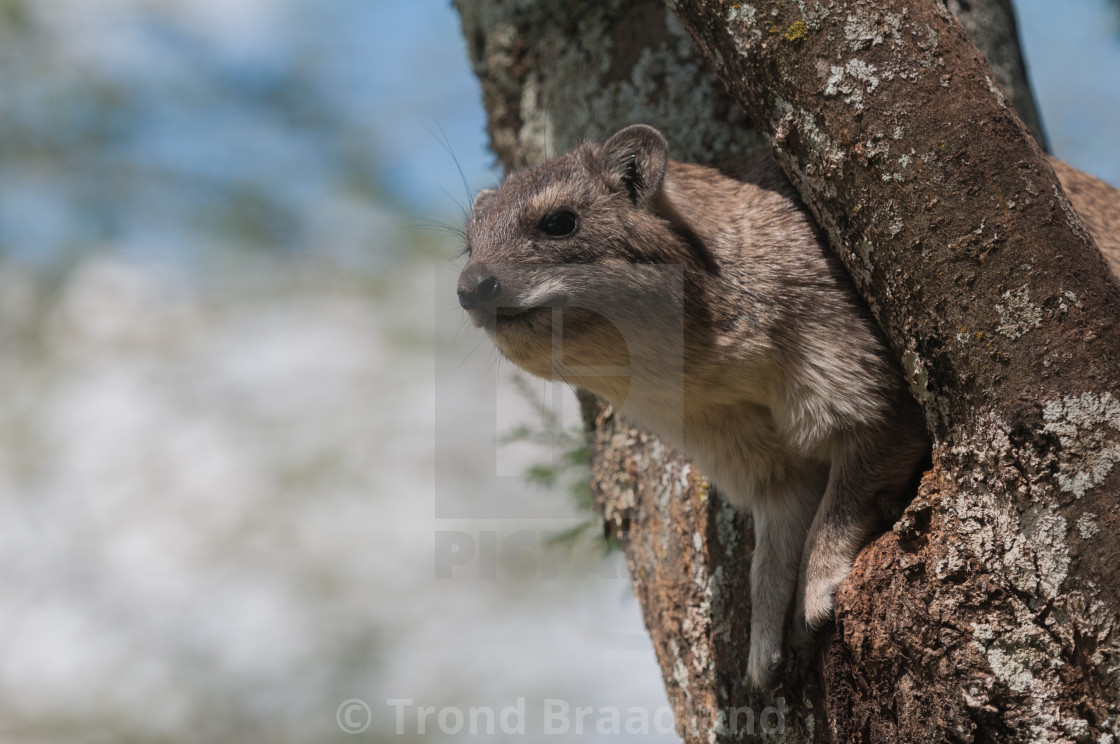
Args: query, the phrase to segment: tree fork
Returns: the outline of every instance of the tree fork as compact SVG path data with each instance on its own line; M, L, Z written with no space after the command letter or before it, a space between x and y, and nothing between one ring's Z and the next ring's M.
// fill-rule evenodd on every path
M997 100L974 50L937 8L925 36L894 39L894 18L912 32L923 3L696 3L679 3L676 10L763 130L768 130L797 185L833 239L855 238L855 250L841 249L912 375L938 436L937 465L896 528L865 549L837 598L838 622L821 633L821 645L791 660L780 689L758 697L743 686L749 623L749 520L725 507L690 463L586 397L596 499L608 525L619 532L682 736L687 742L754 740L762 722L746 717L784 699L782 741L1098 741L1115 724L1116 608L1110 529L1115 529L1117 440L1115 334L1102 310L1117 292L1085 241L1065 242L1079 231L1044 162L1032 151L1021 176L1015 159L994 170L972 150L998 159L987 143L1023 132L1013 116L980 114ZM715 161L757 144L739 111L656 0L567 1L456 0L475 71L482 82L492 146L508 171L640 120L665 131L679 160ZM963 89L963 69L977 109L961 105L962 122L995 122L1001 130L917 126L941 93ZM928 54L929 68L919 66L921 99L886 74L893 51ZM908 100L912 117L876 140L871 134ZM1051 228L1024 249L1028 212ZM1038 246L1057 245L1066 263L1059 267ZM779 99L789 106L789 123L768 113ZM921 131L935 139L935 152L918 151ZM1082 347L1107 343L1114 352L1099 355ZM745 79L757 85L757 101L744 96ZM986 197L999 208L969 211ZM992 59L991 37L975 35ZM738 40L735 34L756 28L763 34Z

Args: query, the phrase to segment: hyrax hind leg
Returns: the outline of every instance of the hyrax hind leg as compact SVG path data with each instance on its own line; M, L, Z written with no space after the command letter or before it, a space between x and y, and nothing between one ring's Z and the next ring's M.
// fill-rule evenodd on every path
M755 540L751 569L751 631L748 664L748 678L757 689L765 689L771 686L783 660L783 635L798 582L798 571L807 533L820 499L823 481L806 472L804 481L789 481L770 492L759 496L752 504Z
M896 500L902 493L928 455L930 446L921 416L896 421L891 425L850 436L837 445L829 475L828 484L809 531L802 559L795 623L803 619L809 629L819 628L832 616L834 591L848 574L856 556L881 523L885 511L883 506Z

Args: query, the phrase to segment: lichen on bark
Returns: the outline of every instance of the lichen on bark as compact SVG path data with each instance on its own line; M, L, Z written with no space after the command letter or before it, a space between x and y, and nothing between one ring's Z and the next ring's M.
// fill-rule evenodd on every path
M732 102L674 16L659 2L581 0L577 2L502 0L478 1L456 0L474 69L480 80L487 109L492 148L507 170L538 163L550 156L568 151L584 140L600 141L629 123L644 122L671 134L673 158L700 161L763 147L763 140L751 130L737 104Z

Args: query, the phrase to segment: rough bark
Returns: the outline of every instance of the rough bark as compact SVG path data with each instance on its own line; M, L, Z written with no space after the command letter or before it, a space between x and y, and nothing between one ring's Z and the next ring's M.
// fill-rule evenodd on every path
M774 137L783 164L837 245L905 362L938 439L937 466L897 527L865 550L838 598L838 622L822 634L822 644L791 664L784 686L772 696L754 696L742 686L749 622L746 564L750 521L729 511L696 470L647 434L632 429L592 399L584 400L593 444L593 483L601 511L620 537L685 741L733 741L751 737L733 733L729 711L745 705L757 716L778 697L785 700L783 741L1096 740L1116 722L1115 575L1109 573L1110 546L1100 544L1118 518L1107 497L1116 492L1120 406L1115 400L1117 332L1100 309L1118 294L1021 124L1002 104L976 51L948 15L921 3L680 3L677 10L752 116ZM493 149L509 170L640 120L665 130L679 160L717 160L758 143L678 25L658 2L516 2L512 0L457 0L472 61L482 83Z

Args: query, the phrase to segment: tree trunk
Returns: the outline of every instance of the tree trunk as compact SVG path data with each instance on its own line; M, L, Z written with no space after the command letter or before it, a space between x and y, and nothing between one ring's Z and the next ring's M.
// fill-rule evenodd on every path
M1108 502L1120 478L1120 403L1116 401L1118 333L1106 310L1120 295L1021 122L1004 105L987 69L953 17L927 2L730 3L676 2L676 11L731 91L772 139L780 161L845 260L904 363L937 440L936 465L896 528L865 549L837 598L837 623L822 632L819 644L793 660L778 691L759 697L743 685L749 636L749 520L726 507L694 467L649 435L631 428L591 397L582 398L592 441L593 488L605 521L620 537L685 741L735 741L774 730L781 741L1097 741L1113 728L1118 695L1115 624L1119 578L1102 543L1119 518ZM482 82L493 149L508 171L641 120L665 131L677 160L716 161L761 143L675 19L654 1L456 0L475 71Z

